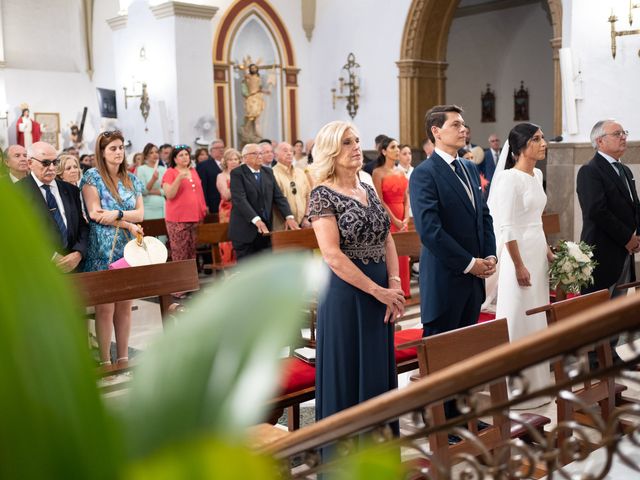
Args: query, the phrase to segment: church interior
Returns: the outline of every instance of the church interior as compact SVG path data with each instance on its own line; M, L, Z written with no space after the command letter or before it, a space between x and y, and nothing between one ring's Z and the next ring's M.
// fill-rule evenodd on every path
M421 478L636 478L640 465L640 326L636 252L640 252L640 205L634 179L640 177L640 111L637 92L640 75L640 3L623 0L53 0L0 0L0 199L6 218L0 265L0 380L7 390L1 397L0 477L5 478ZM499 189L494 170L521 155L510 142L519 123L534 125L527 146L537 138L545 147L531 174L543 199L536 226L550 255L544 262L544 301L523 306L520 322L542 321L540 330L514 338L513 324L489 292L507 270L503 257L513 259L519 286L524 286L509 236L497 250L472 255L472 261L493 259L495 274L479 275L484 302L472 325L426 334L425 310L435 301L428 278L432 251L419 195L441 190L418 190L422 164L441 154L450 112L434 125L427 112L437 105L458 105L464 124L447 173L467 191L478 218ZM328 154L336 172L347 168L324 151L324 129L333 122L344 126L333 147L341 151L350 131L359 141L358 192L332 191L355 230L365 228L352 209L379 205L387 219L394 261L387 254L384 291L400 291L401 300L383 304L392 381L382 394L362 394L368 378L388 375L365 366L375 351L370 335L339 339L354 344L347 352L322 346L332 340L323 309L352 311L332 294L337 284L359 289L372 266L365 260L357 274L340 268L329 251L349 249L340 220L323 236L324 213L314 212L322 163ZM575 271L597 276L613 262L602 254L609 244L588 241L591 225L610 239L628 227L609 210L609 186L584 194L584 176L596 157L607 158L620 188L633 216L623 273L597 292L588 289L594 278L562 286L572 267L558 259L589 257ZM251 202L241 170L265 192L273 181L274 203L245 215L241 202ZM88 251L74 251L66 192L76 196ZM259 255L237 238L239 215L270 251ZM52 253L49 223L61 230L66 250L82 255L66 270L65 254ZM324 416L324 397L361 393L348 407ZM384 186L388 174L402 182L400 214L394 211ZM367 372L356 386L341 370L327 373L331 362ZM50 213L44 221L22 184L33 176L37 199ZM95 240L105 252L102 268L88 268ZM113 157L122 182L90 179L110 171ZM619 142L621 156L599 155L607 142ZM77 177L64 178L68 157L76 157ZM533 369L543 370L543 386L530 381ZM192 212L184 187L199 197ZM446 210L451 203L440 198L429 208ZM137 193L125 209L125 200L122 187ZM127 268L113 267L117 248ZM464 303L464 293L452 292L451 303ZM57 168L52 189L43 178ZM454 166L458 160L469 169L461 176ZM115 320L124 308L128 319L119 326ZM517 237L525 259L526 237ZM455 228L445 221L431 229ZM107 153L114 143L122 153ZM496 208L513 209L507 200Z

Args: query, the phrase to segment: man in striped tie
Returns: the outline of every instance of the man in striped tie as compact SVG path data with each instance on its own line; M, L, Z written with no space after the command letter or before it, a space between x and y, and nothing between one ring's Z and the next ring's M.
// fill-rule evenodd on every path
M55 147L45 142L35 142L27 150L28 161L31 173L17 183L29 193L34 204L39 209L50 228L52 243L52 258L61 270L65 273L75 270L86 253L88 236L88 226L83 216L79 190L76 186L56 178L56 169L59 163Z

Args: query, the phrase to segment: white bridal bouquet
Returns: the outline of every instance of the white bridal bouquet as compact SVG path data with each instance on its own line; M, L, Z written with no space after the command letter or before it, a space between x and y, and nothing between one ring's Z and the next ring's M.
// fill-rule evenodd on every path
M550 267L550 286L554 289L560 288L567 293L579 293L581 288L593 284L593 271L598 262L592 259L593 255L593 247L583 242L577 243L569 241L560 241L555 250L555 258Z

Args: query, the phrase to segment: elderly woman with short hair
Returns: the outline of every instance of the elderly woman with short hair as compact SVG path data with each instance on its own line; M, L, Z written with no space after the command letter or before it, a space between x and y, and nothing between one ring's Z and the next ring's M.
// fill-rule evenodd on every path
M318 306L316 380L316 416L318 420L395 388L397 381L394 347L394 320L403 314L405 301L399 278L397 253L390 232L390 219L372 187L360 182L358 176L363 160L358 131L349 122L334 121L324 126L317 135L313 152L314 164L310 167L317 185L310 194L309 217L315 232L321 252L331 271L328 290Z
M83 173L78 158L73 155L64 153L57 158L60 162L56 171L56 174L59 179L77 186L79 186Z

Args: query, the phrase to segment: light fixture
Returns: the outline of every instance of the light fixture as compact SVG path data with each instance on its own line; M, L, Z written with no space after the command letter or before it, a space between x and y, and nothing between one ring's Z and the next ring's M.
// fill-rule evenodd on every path
M612 56L615 60L617 47L616 43L619 36L636 35L640 35L640 29L630 30L626 30L616 31L615 23L617 22L618 18L614 14L612 8L611 14L608 20L611 25L611 48ZM633 0L629 0L629 11L628 16L629 26L633 25L633 10L639 8L640 8L640 3L633 4ZM640 49L638 54L640 57Z
M8 106L6 107L5 108L5 114L4 116L0 116L0 121L4 121L6 127L8 127L8 120L9 110Z
M347 110L351 118L353 119L357 113L359 106L359 98L360 80L359 71L360 65L355 61L355 57L353 53L349 53L346 64L342 68L346 73L347 81L343 76L339 77L339 93L337 96L335 88L331 88L333 108L335 111L336 100L341 99L347 99Z
M146 124L150 109L150 103L146 81L136 81L135 76L132 79L132 86L133 94L127 94L127 86L122 87L124 91L125 109L128 109L128 99L133 98L140 98L140 107L141 114L145 122L145 132L149 132ZM139 60L141 69L146 65L146 52L144 47L142 47L139 54ZM140 93L136 93L136 87L139 83L141 87Z

